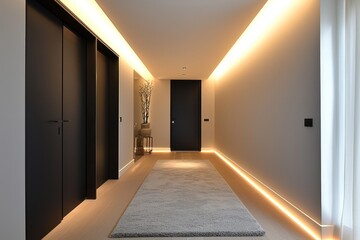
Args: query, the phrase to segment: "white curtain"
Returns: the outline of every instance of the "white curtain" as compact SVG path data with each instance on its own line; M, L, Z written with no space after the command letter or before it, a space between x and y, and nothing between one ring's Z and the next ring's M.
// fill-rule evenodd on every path
M335 226L335 236L344 240L360 240L360 234L360 0L321 0L321 109L322 125L321 129L322 143L322 223Z

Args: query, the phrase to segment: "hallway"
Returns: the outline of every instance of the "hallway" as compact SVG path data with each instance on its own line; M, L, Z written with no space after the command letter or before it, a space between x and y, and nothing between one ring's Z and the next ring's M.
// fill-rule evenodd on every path
M213 153L198 153L173 152L169 153L154 153L150 155L146 155L141 158L118 180L109 180L102 186L98 190L98 200L86 200L67 216L64 219L56 228L47 235L44 239L61 239L65 240L76 239L85 239L92 240L107 239L113 228L152 168L157 160L162 159L208 159L220 173L231 187L236 194L264 229L266 233L264 237L214 238L216 237L204 238L174 238L177 239L217 239L263 240L312 239L293 224L268 202L262 198L246 183L227 166ZM161 238L164 239L174 239L172 238Z

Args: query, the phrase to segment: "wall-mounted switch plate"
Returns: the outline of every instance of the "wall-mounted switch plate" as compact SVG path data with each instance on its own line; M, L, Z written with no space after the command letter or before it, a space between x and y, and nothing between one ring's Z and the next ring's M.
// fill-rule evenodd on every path
M307 127L313 127L313 119L311 118L305 118L304 121L304 126Z

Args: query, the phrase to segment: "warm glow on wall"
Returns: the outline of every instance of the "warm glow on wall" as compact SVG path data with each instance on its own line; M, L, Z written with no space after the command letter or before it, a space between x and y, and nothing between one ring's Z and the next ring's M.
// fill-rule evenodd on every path
M209 78L212 79L217 80L220 78L237 63L243 59L264 39L271 34L272 30L279 26L279 24L286 22L288 17L295 13L299 8L300 4L305 4L308 0L268 0L267 2L247 28L215 69Z
M310 235L313 239L317 240L321 240L321 236L320 232L318 233L307 223L298 218L294 212L283 204L278 201L274 195L284 199L278 194L275 193L273 196L274 191L270 191L266 188L264 184L260 184L260 182L256 181L254 177L253 177L243 170L237 165L230 160L225 157L221 154L215 150L215 154L222 160L232 169L257 191L266 199L279 209L279 210ZM319 229L328 226L323 226L318 223L310 217L300 210L285 200L288 203L294 208L306 217L313 225L315 224Z
M116 28L99 6L95 0L57 0L60 4L69 10L110 47L122 57L134 68L137 73L141 75L144 79L149 80L154 80L152 75L133 50Z

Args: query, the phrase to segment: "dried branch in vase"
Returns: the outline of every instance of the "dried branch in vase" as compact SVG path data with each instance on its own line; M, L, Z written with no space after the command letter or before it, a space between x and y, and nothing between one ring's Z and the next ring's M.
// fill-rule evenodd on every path
M143 123L149 123L149 117L150 105L151 95L153 87L153 85L152 81L148 80L144 80L139 89L139 91L141 106L142 117Z

